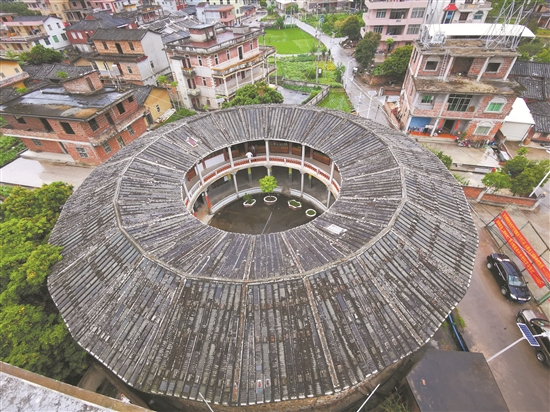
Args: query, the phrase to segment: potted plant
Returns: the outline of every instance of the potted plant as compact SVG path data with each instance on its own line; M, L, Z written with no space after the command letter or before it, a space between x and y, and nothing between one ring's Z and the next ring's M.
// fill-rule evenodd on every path
M266 176L259 180L259 182L262 193L267 193L268 195L264 197L264 202L269 205L276 203L277 197L271 194L277 186L277 179L273 176Z
M289 208L294 210L301 209L302 205L302 203L294 199L292 199L288 201L288 204Z
M254 206L256 202L256 199L253 199L251 195L247 193L246 192L243 196L244 201L243 204L244 207L249 207L247 208Z
M306 213L306 216L311 218L315 217L317 213L315 209L307 209L305 213Z

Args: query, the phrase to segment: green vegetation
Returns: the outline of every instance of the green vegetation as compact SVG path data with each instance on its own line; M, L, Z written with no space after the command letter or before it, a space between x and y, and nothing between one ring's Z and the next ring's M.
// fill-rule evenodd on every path
M437 151L439 150L433 148L427 147L427 149L437 156L440 159L447 169L450 169L452 165L452 157L448 155L445 155L443 151Z
M518 52L520 52L519 60L540 62L545 63L550 63L550 39L542 37L542 38L537 36L535 39L529 41L527 40L522 41L518 48Z
M278 54L298 54L309 53L313 47L317 48L317 42L315 38L298 28L275 29L267 28L265 30L265 35L263 38L265 46L266 45L272 46L276 48Z
M3 166L17 158L18 154L22 151L26 149L26 146L21 142L19 138L8 136L0 136L0 167L4 167Z
M291 199L289 202L290 205L294 207L300 207L302 206L301 202L297 201L298 200Z
M38 189L31 190L15 187L0 207L0 360L48 377L73 384L77 382L89 364L86 354L71 337L47 290L46 281L51 265L61 259L61 248L47 244L48 238L58 218L61 208L72 192L72 186L60 182L56 182Z
M11 192L13 190L14 186L8 186L0 185L0 198L4 198L8 196Z
M315 28L318 27L318 23L320 20L320 15L324 16L324 22L319 24L319 29L324 33L331 36L334 32L336 37L346 37L346 35L342 33L342 27L348 19L353 18L357 21L359 28L364 26L365 24L360 13L353 15L345 13L335 13L329 14L317 13L315 14L309 14L306 19L305 22Z
M387 412L408 412L409 409L404 401L403 401L398 393L393 393L380 404L377 409Z
M338 110L349 113L354 109L344 89L342 88L331 88L329 95L318 104L318 107L320 107Z
M452 312L453 321L458 328L462 330L466 327L466 324L464 320L461 316L457 307Z
M29 10L27 5L23 3L19 2L13 2L8 0L4 0L0 2L0 8L2 13L15 13L20 16L27 16L40 15L40 12L36 12Z
M413 47L412 45L406 45L408 46L397 47L381 65L377 66L374 70L374 75L389 75L401 77L404 77L406 71L409 63L410 58L412 53Z
M259 178L259 182L262 193L268 193L268 194L272 193L275 188L277 187L278 183L275 177L273 176L266 176L260 179Z
M316 56L306 55L301 55L297 56L287 57L277 59L277 71L278 75L290 80L314 82L316 77L315 71L315 67L321 68L324 71L318 79L319 83L334 86L341 86L340 82L337 81L338 76L336 66L329 59L326 54L325 57L318 61Z
M340 29L341 35L347 37L348 39L353 41L361 39L361 32L360 27L361 29L360 23L356 16L350 16L344 21Z
M246 193L243 196L244 203L249 204L253 203L253 198L250 194Z
M381 35L378 33L371 32L367 32L363 38L357 45L355 53L355 58L362 68L368 68L373 63L375 54L378 47L380 43Z
M506 163L502 170L498 170L485 175L481 182L487 187L492 188L497 192L505 188L509 188L513 195L528 196L532 191L546 175L550 169L550 160L537 161L528 159L522 155L518 155ZM549 179L546 178L543 184Z
M60 52L52 49L46 48L40 44L36 44L29 52L25 52L21 53L19 57L28 64L39 65L47 63L55 63L63 61L63 54Z
M463 186L468 186L469 184L469 180L468 180L464 177L461 175L454 173L453 172L453 177Z
M237 90L234 98L231 101L222 103L222 108L225 108L238 106L260 104L281 103L285 100L281 94L264 82L256 82L258 83L245 85Z
M163 125L179 120L183 118L192 116L196 114L196 112L188 109L186 108L181 108L173 114L164 122L163 121Z

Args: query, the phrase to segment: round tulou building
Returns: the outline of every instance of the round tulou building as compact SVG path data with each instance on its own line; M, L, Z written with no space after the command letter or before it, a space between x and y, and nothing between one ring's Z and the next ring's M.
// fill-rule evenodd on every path
M130 386L144 393L161 395L184 410L206 410L202 397L218 410L333 410L342 408L369 393L377 377L426 343L468 290L477 246L477 235L462 188L437 157L400 133L370 121L338 112L300 106L270 105L240 107L192 117L147 133L94 171L66 203L49 242L63 247L63 260L54 267L47 286L76 342ZM249 193L259 193L257 176L280 175L278 191L309 201L319 215L303 225L275 233L252 235L221 230L204 223L195 216L198 208L213 212ZM257 151L255 158L245 156L251 150Z

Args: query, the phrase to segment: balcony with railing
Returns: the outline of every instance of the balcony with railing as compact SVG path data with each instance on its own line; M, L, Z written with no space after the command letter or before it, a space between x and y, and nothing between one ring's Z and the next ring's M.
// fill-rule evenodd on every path
M480 2L476 3L457 3L456 5L459 11L464 11L483 10L488 10L492 9L492 6L490 2Z
M196 74L196 72L194 68L182 68L182 72L184 76L189 77L194 77Z
M29 77L28 73L24 72L20 73L18 73L12 76L3 78L0 79L0 86L7 86L24 80L28 78Z
M266 67L259 66L254 68L251 75L248 70L244 79L236 77L228 81L226 78L225 82L215 88L216 95L221 96L229 97L233 95L239 88L244 86L248 84L252 84L258 81L265 79L268 75L276 70L276 65L266 65Z
M225 50L233 46L245 43L258 37L264 34L263 30L254 30L248 33L247 33L242 36L236 37L226 41L214 44L206 43L203 46L199 44L190 44L186 45L168 44L166 46L166 50L176 56L183 56L190 53L203 54L213 54L217 52Z
M38 34L21 35L17 35L5 36L0 38L0 42L5 43L29 43L34 41L38 41L42 39L48 38L48 35L45 33L36 33Z
M266 59L267 57L276 53L276 49L274 47L264 46L260 46L260 48L245 54L243 59L235 58L221 64L212 67L212 75L215 77L223 77L247 68L253 67Z
M192 96L200 96L201 92L201 90L200 88L197 88L193 89L187 89L187 95Z
M389 10L393 9L397 9L404 8L402 9L421 8L425 8L428 4L428 0L415 0L395 1L369 0L368 6L368 10L371 11L387 9ZM372 14L368 17L374 18L376 13L375 11L374 15Z

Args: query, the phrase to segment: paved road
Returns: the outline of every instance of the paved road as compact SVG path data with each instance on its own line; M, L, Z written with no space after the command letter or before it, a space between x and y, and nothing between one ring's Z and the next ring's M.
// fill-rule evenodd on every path
M483 222L474 216L480 238L480 242L471 283L469 290L458 306L460 313L466 324L464 336L471 351L483 353L487 359L519 338L521 334L515 322L517 312L524 308L537 308L533 302L523 305L515 304L504 299L490 271L485 267L487 255L495 251L496 247L491 237L485 229ZM550 369L536 360L535 352L524 340L489 363L492 372L511 411L550 411ZM479 211L485 220L490 220L491 214L485 209Z

